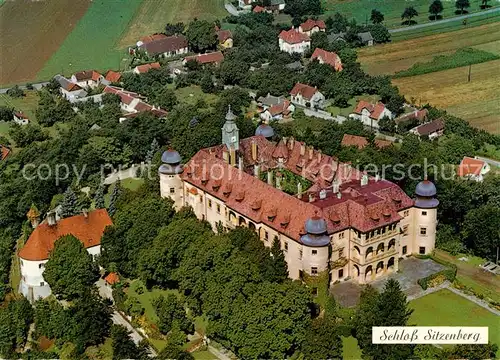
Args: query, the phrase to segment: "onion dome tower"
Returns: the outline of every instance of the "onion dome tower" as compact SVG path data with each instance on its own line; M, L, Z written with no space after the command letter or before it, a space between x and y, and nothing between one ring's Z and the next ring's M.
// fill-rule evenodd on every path
M425 179L425 180L417 184L415 192L415 206L413 216L414 242L412 252L420 254L428 254L432 252L435 246L436 229L437 221L437 209L439 202L435 197L437 193L435 185L429 180Z
M303 271L308 274L314 276L323 271L328 269L330 237L327 232L327 224L326 220L318 216L316 211L316 214L305 222L304 229L304 234L300 237L300 241L303 245L302 250L302 263Z
M169 149L163 153L161 157L162 163L158 170L160 179L160 193L162 197L168 197L172 199L176 210L180 209L183 205L183 183L180 176L183 171L180 154L176 151L172 149Z
M270 126L264 123L260 125L259 125L256 130L255 132L255 136L264 136L267 140L271 140L275 133L274 134L274 129Z

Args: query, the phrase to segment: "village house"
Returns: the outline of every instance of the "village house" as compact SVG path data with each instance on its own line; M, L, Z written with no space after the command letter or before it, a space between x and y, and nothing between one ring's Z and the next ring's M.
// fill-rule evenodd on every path
M148 42L142 44L137 48L145 52L148 56L153 57L160 56L165 57L170 57L178 55L182 55L188 53L188 42L186 37L182 35L173 35L164 37ZM129 50L132 52L135 50L131 49Z
M369 32L362 32L357 34L358 37L360 42L365 46L373 46L374 42L373 35ZM346 34L345 32L341 32L339 33L333 33L328 35L327 37L329 42L332 43L336 41L341 41L346 42Z
M88 253L92 255L94 259L100 254L101 247L100 245L102 236L106 227L112 225L112 221L105 209L99 209L89 212L84 212L79 215L57 220L54 212L49 213L45 222L39 224L39 213L32 207L27 215L34 229L26 243L18 253L20 264L21 280L19 286L19 292L25 296L30 302L49 296L51 292L50 286L45 281L43 277L45 266L56 241L63 236L72 235L81 241Z
M145 64L136 66L133 70L133 73L138 74L143 74L147 72L152 69L160 69L161 67L161 66L159 62L155 62L153 63Z
M310 49L311 43L311 39L307 34L301 33L292 28L293 29L287 30L283 30L279 35L279 46L280 50L291 54L296 53L302 54Z
M0 161L2 161L6 159L10 154L11 150L6 146L0 144Z
M291 91L291 101L293 104L314 109L320 109L324 108L325 100L325 96L315 87L300 83L297 83Z
M14 111L13 114L13 120L16 124L21 125L26 125L29 123L29 119L28 118L23 112L19 111Z
M336 71L342 71L342 63L340 58L336 53L332 52L326 51L320 48L316 48L311 57L311 60L318 60L320 64L325 64L329 65Z
M230 30L217 30L217 34L219 47L223 49L232 48L233 46L233 36Z
M379 120L385 117L392 119L393 117L392 112L388 109L385 106L382 102L378 102L375 104L371 104L366 101L362 100L358 102L358 103L353 113L348 116L353 119L360 120L364 125L369 127L379 129Z
M428 110L426 109L418 109L414 108L413 110L402 115L395 119L396 124L399 124L405 122L414 121L418 123L419 124L423 123L427 120L428 116Z
M285 0L270 0L268 5L263 7L259 5L255 6L252 11L255 13L260 13L264 12L272 14L278 14L284 11L286 5Z
M253 8L252 12L257 13L267 12L265 11L267 10L263 7L259 5L257 5Z
M288 119L295 110L295 106L291 102L287 100L283 100L283 101L279 103L265 108L260 111L260 118L268 123L272 120L277 120Z
M211 64L218 66L224 60L224 56L222 52L221 51L217 51L217 52L208 53L191 56L186 57L183 61L183 65L186 65L187 62L192 61L197 61L200 65L204 65Z
M325 274L329 284L348 279L363 284L397 271L399 258L417 254L429 254L434 250L438 201L434 184L426 180L419 183L415 190L416 198L411 200L397 184L364 173L292 138L283 138L277 142L272 141L275 135L271 126L263 124L258 127L254 136L240 140L234 114L229 109L222 131L222 145L199 150L184 166L178 152L171 149L164 152L159 170L161 196L172 200L177 211L185 206L191 207L198 218L209 222L215 231L220 228L229 229L241 226L254 230L267 248L278 241L284 253L290 279L305 280ZM291 177L298 182L287 183Z
M347 134L344 134L341 144L342 147L354 146L360 149L364 148L364 147L368 146L369 143L367 138L365 137ZM392 142L386 140L378 139L374 139L374 143L376 147L380 148L384 148L392 145Z
M141 113L148 112L159 118L163 118L167 116L168 112L158 107L152 106L145 102L143 97L136 93L128 91L118 87L112 86L106 86L103 92L103 94L107 93L114 94L120 97L120 107L124 114L119 120L122 122L129 118L137 116Z
M238 8L242 10L251 10L252 6L252 4L257 0L238 0Z
M323 20L318 20L308 19L303 23L299 25L298 31L301 33L308 34L306 35L310 36L314 33L319 32L325 32L326 30L326 26Z
M69 102L74 102L78 99L84 98L87 96L87 92L81 87L75 83L69 80L61 75L57 75L53 78L60 84L60 91L63 97L65 97Z
M138 47L144 44L150 43L154 41L161 40L167 38L167 35L166 35L162 33L158 33L156 34L148 35L143 37L136 43L137 47Z
M443 135L445 127L445 123L442 119L438 119L431 122L420 125L409 130L409 132L414 134L420 137L427 137L431 140L435 139Z
M274 105L280 104L280 103L284 102L285 98L284 96L274 96L269 93L265 96L267 97L260 96L257 100L257 105L262 108L266 109Z
M110 84L115 83L119 83L122 75L121 74L120 72L112 71L114 70L110 70L106 73L105 78Z
M483 181L484 177L491 169L490 165L486 162L477 158L464 157L461 162L458 168L457 172L458 176L464 178L479 182Z
M76 73L71 76L71 82L76 84L82 88L86 89L91 88L95 88L99 86L104 79L104 77L98 72L94 70L87 70L85 71L81 71Z

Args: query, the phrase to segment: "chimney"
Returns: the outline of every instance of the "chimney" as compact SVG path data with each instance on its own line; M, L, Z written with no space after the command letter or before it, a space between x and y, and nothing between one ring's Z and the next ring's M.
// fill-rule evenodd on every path
M251 146L252 159L253 161L257 161L258 154L258 150L257 143L254 141L252 141Z
M223 158L224 162L229 163L229 153L225 150L223 150Z
M361 180L361 186L366 186L368 183L368 176L367 174L363 174Z
M297 190L298 198L301 199L302 197L302 185L299 181L297 184Z
M319 193L319 198L321 199L325 199L327 194L325 189L322 189Z
M300 155L303 156L305 155L305 143L303 142L301 142Z
M287 137L283 137L282 140L285 145L287 145L287 142L288 138Z
M289 149L292 150L293 150L294 145L295 141L293 137L290 137L289 142Z
M336 180L334 180L332 188L332 190L334 194L339 193L339 186L340 186L338 181Z
M309 194L309 202L314 202L315 198L313 194Z
M241 155L238 159L238 167L240 171L243 171L244 170L243 165L243 158Z
M82 209L82 213L85 218L88 218L88 210L86 209Z
M256 178L260 178L260 172L259 165L254 165L254 175Z
M235 146L231 146L230 151L230 164L231 166L235 166L236 164L236 151L234 147Z
M375 179L375 180L377 183L380 179L380 175L378 174L376 174Z
M268 171L267 174L267 181L269 185L273 186L273 175L272 171Z
M56 220L56 215L54 211L47 213L47 222L49 226L55 226L57 221Z
M318 158L317 162L319 163L321 162L322 154L321 150L318 150L317 153L317 158Z
M342 198L342 196L341 192L338 192L337 194L337 198L340 199Z
M313 156L314 148L315 147L311 146L309 148L309 160L312 160Z

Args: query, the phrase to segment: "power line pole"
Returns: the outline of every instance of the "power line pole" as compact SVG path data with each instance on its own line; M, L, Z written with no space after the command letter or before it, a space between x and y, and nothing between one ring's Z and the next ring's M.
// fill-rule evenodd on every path
M468 82L472 81L471 80L471 64L469 65L468 74Z

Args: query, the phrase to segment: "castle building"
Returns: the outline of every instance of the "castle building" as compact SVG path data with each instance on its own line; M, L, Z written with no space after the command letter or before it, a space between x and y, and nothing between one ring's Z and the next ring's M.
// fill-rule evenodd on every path
M228 229L244 226L255 230L265 245L270 247L276 238L281 244L288 266L290 279L302 279L304 275L317 276L327 271L330 284L342 280L352 279L359 283L366 283L386 274L398 270L398 259L413 254L429 254L434 250L438 201L434 184L426 180L419 183L416 189L416 198L412 199L396 184L364 173L292 138L283 138L275 143L273 128L265 124L259 126L254 136L240 141L234 115L229 109L222 131L222 144L200 150L183 166L178 152L170 149L163 154L163 165L159 168L161 197L171 197L177 210L184 206L192 207L197 217L210 223L215 231L220 226Z

